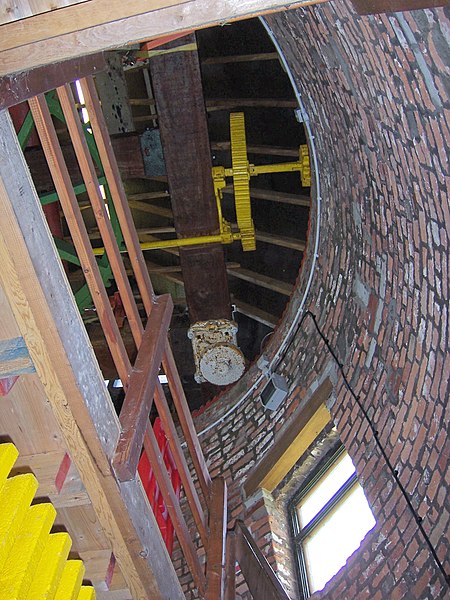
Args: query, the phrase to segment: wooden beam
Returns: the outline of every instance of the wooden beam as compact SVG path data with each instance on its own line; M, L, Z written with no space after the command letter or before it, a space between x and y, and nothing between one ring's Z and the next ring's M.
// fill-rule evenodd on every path
M121 433L113 461L113 467L119 481L128 481L135 478L151 407L158 379L158 374L166 344L168 331L173 309L173 303L169 295L159 296L150 314L145 331L129 381L129 385L120 414Z
M0 115L0 211L2 215L0 222L0 282L6 294L21 333L24 338L71 457L79 472L97 515L134 597L142 599L162 599L168 596L181 600L184 596L158 531L157 525L139 482L135 481L120 484L114 479L109 462L119 437L119 424L66 278L48 230L9 116L2 111Z
M199 482L204 498L205 504L209 507L211 480L192 417L191 413L189 409L181 381L175 362L172 350L169 343L167 342L165 354L163 358L163 368L168 380L173 402L175 406L180 424Z
M250 186L250 195L252 198L264 200L305 207L310 207L310 200L309 196L276 191L263 189ZM223 188L223 193L234 193L233 186L229 185Z
M224 478L216 478L212 480L211 495L210 518L209 528L210 530L210 538L208 547L206 569L206 579L207 577L205 600L223 600L225 587L225 564L226 544L227 522L227 488Z
M228 272L230 275L253 284L287 296L292 294L294 287L293 285L276 279L241 267L238 269L230 269Z
M210 57L202 60L202 65L221 64L263 61L278 60L279 56L277 52L266 53L262 53L242 55L236 55L224 56Z
M204 104L199 58L196 50L195 35L190 35L170 43L165 49L172 50L189 45L191 51L173 52L153 57L149 62L157 108L175 227L179 237L187 237L217 234L219 230L219 220L211 172L212 166L206 115ZM180 260L184 277L185 291L191 322L232 317L223 249L219 243L206 246L199 246L180 249Z
M26 72L21 72L14 75L6 75L0 78L0 110L17 104L32 97L46 92L62 85L67 82L101 72L107 67L103 52L93 55L81 57L43 67L39 67ZM5 40L0 35L0 46Z
M138 348L142 338L143 328L140 316L135 303L129 280L126 273L123 261L106 207L105 202L101 194L93 160L89 150L70 85L68 84L58 88L57 92L80 168L93 211L102 239L127 318L131 328L135 342Z
M289 100L273 98L238 98L236 99L210 99L206 100L206 104L207 112L213 112L225 110L228 111L238 108L291 108L293 109L299 106L295 100Z
M232 530L227 530L226 547L225 574L225 585L224 600L236 600L236 533Z
M161 420L164 432L168 440L170 449L180 477L184 493L188 501L191 512L202 542L206 549L208 546L208 532L204 514L197 491L184 455L167 401L164 391L159 383L156 385L156 391L154 399L158 414Z
M333 389L330 379L326 379L315 392L304 407L296 411L278 433L274 444L268 452L251 471L244 485L244 490L247 497L253 495L257 489L262 488L272 491L295 464L331 419L330 414L325 405Z
M245 315L263 324L272 329L276 326L279 320L277 317L269 313L247 303L239 299L232 295L232 301L236 308L237 312Z
M280 156L299 159L299 148L288 148L271 146L257 145L248 145L247 150L248 154L252 154L272 156ZM231 143L228 141L211 142L211 150L231 150Z
M79 2L71 6L59 8L56 17L53 11L44 12L10 23L6 24L5 34L0 40L0 51L21 47L39 41L51 39L66 34L93 28L98 25L104 25L110 22L131 17L161 8L184 3L185 0L151 0L151 4L145 0L128 0L126 4L112 0L91 0L87 2Z
M205 576L202 570L197 554L184 518L181 512L180 503L174 492L173 487L163 460L154 432L149 423L145 431L144 446L147 454L154 474L174 528L178 540L198 591L199 597L203 597L206 583Z
M24 28L32 37L14 41L15 35L12 35L13 43L21 46L3 50L0 54L0 75L26 70L38 66L53 63L56 57L63 60L119 47L128 44L160 37L174 32L191 31L198 28L221 24L234 20L301 6L305 6L318 3L325 0L243 0L237 4L234 0L216 0L205 6L203 0L192 0L181 3L174 0L168 0L164 9L154 0L149 8L147 0L140 0L140 6L146 5L143 12L113 20L110 16L120 10L128 14L132 13L128 2L124 4L121 0L102 0L108 7L100 15L101 23L90 27L90 6L93 0L75 5L79 9L84 4L88 26L83 28L86 23L79 25L78 14L72 12L68 20L70 32L66 33L57 25L62 13L71 7L64 8L48 13L48 24L34 27L34 16L24 20ZM15 23L1 25L2 39L7 39L11 36L9 27Z
M12 339L0 341L0 379L18 376L23 374L36 372L23 337L17 337Z
M249 531L242 521L238 520L235 525L236 539L236 558L249 589L253 597L259 600L289 600L289 597L273 571L271 567L252 537Z
M158 206L150 203L148 204L143 202L139 202L134 200L129 200L129 207L139 211L157 215L169 219L173 219L173 214L172 209Z
M256 230L256 239L259 241L270 244L303 252L306 246L306 242L285 236L278 235L260 231L261 230Z
M49 110L44 95L30 99L29 104L44 151L74 244L88 284L99 318L102 323L113 359L121 379L127 385L131 365L116 322L101 276L98 265L93 254L92 249L81 212L75 195Z

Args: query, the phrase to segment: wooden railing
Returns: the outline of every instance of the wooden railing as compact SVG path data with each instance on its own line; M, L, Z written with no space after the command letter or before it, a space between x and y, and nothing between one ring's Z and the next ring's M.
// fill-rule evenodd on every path
M29 104L64 215L106 339L118 373L125 390L125 399L120 413L121 435L110 463L116 478L120 482L136 479L138 462L144 448L185 558L200 596L212 600L223 598L226 524L226 487L222 479L211 480L197 436L167 335L173 307L170 295L155 297L110 142L93 79L88 77L80 81L92 129L137 286L146 314L146 324L144 328L100 189L93 161L90 155L70 84L58 88L57 93L91 204L137 350L137 358L132 366L106 292L48 107L44 95L29 99ZM159 415L183 488L194 523L206 552L206 567L201 561L165 465L149 416L153 402ZM172 400L200 489L196 489L158 374L162 368L167 377Z
M225 600L235 600L235 566L237 562L253 598L260 600L289 600L288 596L268 562L255 542L249 530L242 521L237 520L233 530L228 531L227 544L226 583Z

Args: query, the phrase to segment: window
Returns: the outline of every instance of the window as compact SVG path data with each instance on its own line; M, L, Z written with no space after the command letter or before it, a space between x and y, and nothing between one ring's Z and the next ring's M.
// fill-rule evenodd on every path
M375 521L362 489L358 482L354 466L349 456L341 446L334 455L318 468L307 484L303 486L290 505L295 545L298 561L301 587L305 598L322 588L339 570L345 563L347 559L358 547L369 530L375 525Z

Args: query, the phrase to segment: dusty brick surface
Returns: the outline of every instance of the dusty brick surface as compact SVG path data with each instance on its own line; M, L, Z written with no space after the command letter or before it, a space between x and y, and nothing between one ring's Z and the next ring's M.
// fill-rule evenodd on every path
M448 238L450 229L449 116L449 9L359 17L345 0L273 15L267 19L286 57L309 115L318 157L322 204L321 215L312 210L310 232L320 218L321 234L318 262L306 306L316 314L321 328L335 350L351 384L374 423L383 446L407 491L439 558L449 570L448 422L449 356ZM240 407L200 439L212 473L226 475L230 494L229 508L232 518L243 517L284 581L293 576L292 566L284 556L289 553L288 536L281 523L279 508L267 500L258 510L244 508L241 487L252 468L270 447L293 411L304 404L326 375L334 379L336 400L330 409L340 436L353 460L378 524L340 572L316 597L331 599L435 599L448 597L448 589L383 459L372 434L309 320L296 335L278 370L289 378L291 392L288 401L275 413L263 412L254 392ZM220 418L254 381L258 370L254 366L240 383L195 418L198 431ZM291 303L268 349L273 353L301 303L312 258L312 237ZM240 584L239 593L246 599L245 585ZM298 597L293 584L289 590L292 598Z

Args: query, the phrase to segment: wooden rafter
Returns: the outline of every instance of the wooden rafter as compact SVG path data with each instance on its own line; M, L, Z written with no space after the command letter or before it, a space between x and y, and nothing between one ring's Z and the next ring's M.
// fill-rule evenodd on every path
M293 285L259 273L241 267L238 269L231 269L227 272L232 276L233 276L242 280L284 295L289 296L292 294L294 287Z

